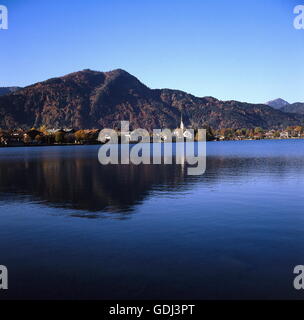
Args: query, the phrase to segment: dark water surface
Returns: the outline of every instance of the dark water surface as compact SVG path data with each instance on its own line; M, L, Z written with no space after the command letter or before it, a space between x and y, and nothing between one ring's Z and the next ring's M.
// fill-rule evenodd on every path
M0 293L0 298L43 298L144 299L232 299L239 298L262 299L304 298L304 294L293 289L293 267L304 263L304 141L300 140L280 141L216 142L207 144L207 172L202 176L187 176L187 169L181 165L129 166L101 166L97 159L98 146L17 148L0 149L0 264L7 266L9 271L9 291Z

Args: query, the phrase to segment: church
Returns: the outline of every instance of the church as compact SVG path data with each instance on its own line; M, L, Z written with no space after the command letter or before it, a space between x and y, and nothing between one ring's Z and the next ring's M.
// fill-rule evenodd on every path
M181 118L180 127L176 129L175 128L174 134L177 138L181 138L183 137L187 139L193 139L194 137L194 132L191 131L193 130L186 129L186 128L183 121L183 116L181 113Z

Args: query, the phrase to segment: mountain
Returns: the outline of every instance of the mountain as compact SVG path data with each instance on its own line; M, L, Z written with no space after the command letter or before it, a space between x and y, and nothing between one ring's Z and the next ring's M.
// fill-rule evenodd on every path
M267 102L266 105L270 106L275 109L282 109L284 107L289 105L290 104L286 101L280 98L278 99L277 99Z
M281 111L286 112L292 113L303 114L304 116L304 103L296 102L298 103L295 103L288 105L285 106L280 109Z
M12 92L14 92L20 89L20 87L0 87L0 96L8 94Z
M224 128L247 128L262 127L266 129L273 128L284 128L290 125L298 125L303 123L304 116L283 112L262 104L252 104L235 101L221 101L212 97L199 98L181 91L166 89L150 89L129 73L120 69L108 72L100 72L89 70L85 70L34 84L4 96L0 97L0 127L4 129L13 128L30 128L44 125L50 128L73 128L77 129L110 128L120 128L120 121L129 120L132 128L142 127L150 130L154 128L168 128L172 129L178 127L182 112L185 125L194 128L206 126L210 126L215 129Z
M293 113L300 114L304 115L304 103L301 103L299 102L291 104L284 100L280 98L279 99L273 100L266 103L268 105L275 109L277 109L287 113Z

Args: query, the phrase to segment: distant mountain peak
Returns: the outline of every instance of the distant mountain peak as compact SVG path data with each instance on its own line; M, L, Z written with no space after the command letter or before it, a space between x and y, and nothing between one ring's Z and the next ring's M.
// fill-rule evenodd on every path
M285 100L281 98L280 98L266 102L266 106L267 105L275 109L280 109L290 104Z

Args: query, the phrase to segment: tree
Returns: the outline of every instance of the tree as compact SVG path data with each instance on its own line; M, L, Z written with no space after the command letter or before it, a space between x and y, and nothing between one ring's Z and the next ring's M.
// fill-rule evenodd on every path
M226 129L221 129L221 133L225 138L230 139L234 137L235 131L233 129L229 128L224 128Z
M35 141L40 144L41 143L43 142L43 136L42 135L38 135L35 137Z
M49 145L54 143L55 141L55 136L53 134L49 134L45 136L45 141L46 139L47 144L49 144Z
M85 131L84 130L80 130L74 133L75 137L75 138L77 142L82 142L86 140L87 140L87 135Z
M296 126L294 130L296 134L296 136L299 136L297 137L301 136L302 132L303 134L303 127L301 126Z
M6 144L9 137L8 133L5 131L1 129L0 130L0 144Z
M28 134L25 134L23 140L24 143L27 144L31 143L32 140Z
M65 135L65 142L68 143L74 143L75 141L75 135L73 133L69 133Z
M31 130L27 132L27 134L30 138L31 140L35 140L35 138L37 135L41 135L41 132L35 129L31 129Z
M246 129L239 129L238 130L237 129L235 133L236 135L237 136L246 136Z
M290 136L294 136L294 127L290 126L289 125L286 129L286 130L289 134Z
M244 136L246 135L247 131L247 129L246 128L242 128L241 131Z
M47 127L44 125L42 125L39 129L39 131L43 133L45 135L47 131Z
M254 131L255 134L263 134L264 132L264 130L260 127L256 127Z
M252 129L247 129L246 132L246 136L252 138L254 137L254 130Z
M215 138L212 128L208 126L206 129L206 137L207 141L211 141L215 139Z
M64 142L64 139L65 133L60 131L58 132L56 132L55 135L55 142L60 144Z

